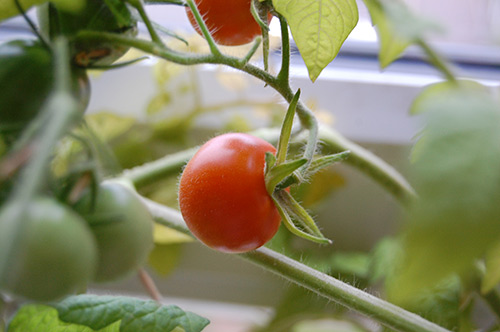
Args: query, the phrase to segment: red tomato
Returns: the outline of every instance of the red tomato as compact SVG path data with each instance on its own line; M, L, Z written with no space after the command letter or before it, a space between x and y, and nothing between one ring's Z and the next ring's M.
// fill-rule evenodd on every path
M252 16L251 9L251 0L193 0L196 5L216 43L221 45L232 46L247 44L253 41L255 37L261 35L261 29L259 25ZM186 7L188 17L191 24L199 34L202 34L200 29L189 7ZM269 20L272 18L269 15Z
M231 133L218 136L205 143L189 162L184 170L180 180L179 197L180 208L185 221L193 235L208 246L220 251L234 253L250 251L261 246L271 239L277 231L281 220L279 213L272 199L266 190L264 177L265 153L269 152L276 153L275 148L267 142L259 138L247 134Z

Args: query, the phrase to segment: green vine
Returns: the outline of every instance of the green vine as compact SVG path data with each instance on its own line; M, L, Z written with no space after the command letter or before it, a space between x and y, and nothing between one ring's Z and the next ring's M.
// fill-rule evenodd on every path
M282 277L291 282L311 290L319 295L365 315L377 321L387 327L398 331L417 332L450 332L443 328L399 307L382 300L366 292L349 285L341 281L265 247L261 247L257 250L242 254L238 254L237 256L250 261ZM185 224L179 212L143 197L143 200L148 207L157 222L187 235L191 235Z

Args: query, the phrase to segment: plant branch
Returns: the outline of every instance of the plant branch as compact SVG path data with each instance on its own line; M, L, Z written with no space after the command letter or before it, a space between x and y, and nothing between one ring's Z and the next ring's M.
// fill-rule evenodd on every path
M262 247L254 251L237 255L240 257L258 265L282 277L291 282L315 292L319 295L365 315L392 329L407 332L449 332L449 331L412 313L378 298L368 293L347 284L326 274L320 272L292 259L265 247ZM191 235L179 212L148 199L142 198L157 222L161 224L175 229L185 234Z
M320 138L324 147L323 153L327 154L332 153L337 153L345 151L351 151L345 162L360 170L374 180L400 201L403 205L408 206L417 199L417 194L408 182L399 172L386 162L369 151L343 137L337 132L325 127L320 127Z
M413 188L401 174L389 164L383 160L362 147L346 139L334 130L322 126L319 131L319 137L323 145L323 152L327 154L341 152L350 151L349 155L345 162L358 169L371 178L385 189L397 199L406 206L415 200L417 196ZM122 176L130 180L138 189L165 177L178 174L186 163L194 154L198 148L192 148L170 155L166 156L157 160L125 171ZM250 134L260 137L273 143L277 143L281 131L270 129L260 129ZM307 137L298 137L297 140L307 140Z
M415 42L422 49L429 59L429 62L443 74L448 81L455 83L457 82L455 75L451 69L448 64L426 41L420 39Z
M152 40L156 43L162 45L163 43L161 39L156 31L153 24L149 18L144 7L142 0L127 0L138 12L143 21L147 28Z

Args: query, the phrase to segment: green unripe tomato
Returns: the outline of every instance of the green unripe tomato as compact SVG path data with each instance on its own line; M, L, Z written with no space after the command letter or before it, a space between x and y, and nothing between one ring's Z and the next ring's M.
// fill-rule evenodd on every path
M66 36L70 41L72 59L74 63L81 67L110 65L128 51L128 48L106 42L86 41L74 38L81 30L118 33L133 36L137 35L137 22L132 16L128 8L124 2L116 2L112 10L105 0L87 0L84 8L77 13L59 11L53 4L45 4L39 7L37 11L38 20L39 20L42 34L50 39L53 39L60 35ZM119 16L115 16L116 12L119 12Z
M153 220L148 210L132 190L116 182L104 182L99 186L93 203L90 192L86 193L77 203L75 208L88 222L97 241L99 258L95 281L100 282L112 281L126 276L135 271L144 264L153 246Z
M52 90L54 83L54 70L52 53L47 47L37 40L14 40L0 45L0 101L0 133L6 138L8 142L14 140L30 121L35 117ZM86 109L90 94L90 87L88 77L85 71L80 68L73 67L71 72L72 78L72 90L75 97L79 100L82 111Z
M0 267L5 266L4 270L0 271L0 289L35 301L52 301L85 288L87 284L92 278L95 269L97 258L97 249L95 241L85 221L70 209L51 199L44 198L33 201L23 215L22 220L12 220L13 209L17 209L17 205L11 205L0 212L0 250L5 260L0 262ZM20 232L12 248L7 248L10 239L14 238L16 233L13 226L13 222L19 222ZM4 256L9 251L9 257Z
M53 85L52 53L40 43L33 40L16 40L0 45L0 84L2 87L0 90L0 132L10 132L17 131L25 126L37 113L41 105L48 95Z

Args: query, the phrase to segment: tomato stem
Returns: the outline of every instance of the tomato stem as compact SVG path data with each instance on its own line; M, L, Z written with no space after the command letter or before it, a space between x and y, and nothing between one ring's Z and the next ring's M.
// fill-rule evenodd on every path
M429 59L430 63L441 72L448 81L453 83L457 83L457 80L453 72L446 61L432 48L429 46L428 42L422 39L417 39L416 44L422 49Z
M142 0L127 0L127 2L137 10L139 14L147 28L152 40L156 43L160 45L164 45L162 40L159 36L150 19L145 10Z
M404 332L451 332L419 316L394 305L339 280L265 247L259 249L242 254L237 254L237 256L247 260L293 283L308 289L325 298L369 317L389 328ZM142 197L143 201L150 211L156 222L186 234L191 235L178 211Z
M201 31L209 46L211 53L215 56L219 57L223 57L223 56L214 40L197 7L192 0L186 0L186 2L190 9Z

